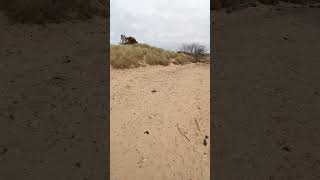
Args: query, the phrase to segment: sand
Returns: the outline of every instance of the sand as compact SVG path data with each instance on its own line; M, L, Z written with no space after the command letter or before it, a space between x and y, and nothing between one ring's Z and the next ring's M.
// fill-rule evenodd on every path
M126 70L111 70L111 179L117 180L130 179L209 179L209 144L213 145L212 177L219 179L267 179L271 180L286 179L319 179L319 147L320 92L319 79L320 60L319 47L320 12L318 8L310 8L281 4L275 7L261 5L227 14L221 11L213 13L214 26L213 43L214 70L213 74L213 128L209 131L209 65L201 64L191 64L183 66L150 66L142 68ZM102 179L108 171L105 167L105 153L106 85L106 28L104 19L98 19L87 22L52 24L47 27L20 25L11 25L4 17L0 15L0 57L1 83L0 92L0 179ZM209 139L207 147L203 145L204 135L214 134L214 139ZM182 132L186 137L179 132L177 124ZM199 123L198 128L194 119Z
M214 71L212 75L214 97L212 105L214 114L213 119L214 125L211 132L214 137L212 140L214 161L212 162L213 176L217 179L242 179L251 180L262 179L275 180L286 179L290 180L301 179L319 179L320 175L319 133L320 103L319 99L320 87L319 81L320 73L320 55L319 51L320 43L319 31L320 27L320 9L304 7L282 3L278 6L265 6L260 4L255 8L250 8L233 12L227 15L224 11L213 12L213 45Z
M101 18L93 19L87 22L69 22L58 24L50 24L46 27L22 24L11 24L4 16L0 15L0 84L0 179L48 179L103 179L107 171L105 168L107 159L105 130L107 126L107 111L106 107L107 101L106 85L107 79L106 42L107 32L105 19Z
M202 145L206 135L210 137L210 64L198 64L159 66L149 66L136 69L123 70L111 69L111 105L110 116L111 120L110 125L110 153L111 179L114 180L163 180L161 179L172 180L182 179L184 180L209 179L210 145L210 139L207 140L208 145ZM179 128L181 131L184 135L180 133Z
M12 24L0 13L0 68L1 72L0 81L0 179L105 179L108 171L106 167L108 154L106 150L107 104L107 57L107 41L108 37L105 19L97 18L84 22L68 22L57 24L50 24L46 27L22 24ZM111 70L111 135L111 179L123 180L128 179L209 179L209 153L210 139L207 140L207 146L202 145L206 135L210 136L209 125L209 64L190 64L185 66L171 65L166 67L162 66L156 66L125 70ZM186 137L179 133L178 126L181 131Z

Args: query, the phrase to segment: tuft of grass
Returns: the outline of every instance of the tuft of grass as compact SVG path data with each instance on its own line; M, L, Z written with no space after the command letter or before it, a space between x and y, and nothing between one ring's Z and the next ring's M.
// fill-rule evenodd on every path
M110 64L115 68L121 69L134 68L141 66L145 66L146 64L151 65L162 65L166 66L170 64L170 62L181 65L186 64L192 62L194 58L190 56L183 54L178 53L151 46L147 44L134 44L132 45L110 45Z
M44 24L49 22L53 22L57 23L62 21L74 19L78 19L85 20L91 18L96 15L100 15L105 16L107 15L106 10L107 12L108 3L103 1L97 0L1 0L0 5L0 10L4 11L9 18L15 22L21 23Z

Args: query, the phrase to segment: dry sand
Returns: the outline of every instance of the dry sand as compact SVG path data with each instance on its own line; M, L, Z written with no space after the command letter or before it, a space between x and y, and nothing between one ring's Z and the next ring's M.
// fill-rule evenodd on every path
M21 24L11 24L4 16L0 15L0 57L1 83L0 92L0 179L102 179L107 174L106 163L107 157L105 134L107 112L106 69L106 40L109 36L106 32L105 20L100 18L94 19L87 22L69 22L58 24L50 24L46 27ZM203 64L191 64L184 66L157 66L126 70L112 70L111 90L111 179L209 179L209 139L207 146L202 145L205 135L210 135L209 128L209 65ZM177 124L182 132L189 138L190 142L178 131ZM198 119L199 131L194 119ZM158 92L152 93L154 89Z
M259 5L257 8L250 8L229 14L218 12L214 14L214 59L214 121L215 125L211 132L215 136L213 153L215 161L211 163L216 179L295 179L318 180L320 175L319 135L319 96L320 92L319 79L319 47L320 11L316 8L295 8L291 6L273 7ZM100 126L106 119L105 104L105 52L106 28L104 19L83 23L64 23L43 28L37 26L11 25L0 15L0 68L1 72L0 103L0 179L102 179L104 165L102 160L106 153L102 151L105 126ZM190 64L185 66L174 66L164 67L158 66L126 70L112 70L111 89L111 179L209 179L209 146L201 145L205 135L209 135L209 65ZM190 141L181 135L176 126L177 122ZM197 128L194 118L198 119L200 132Z
M209 138L207 146L203 145L203 141L206 135L210 136L210 65L206 64L187 64L189 65L152 66L142 67L137 69L121 70L111 69L111 105L110 142L111 150L110 154L111 178L113 180L188 180L202 180L209 179L209 161L210 163ZM179 128L185 137L180 133Z
M18 24L12 25L5 17L0 15L0 103L0 179L24 179L28 180L39 179L102 179L106 172L106 155L105 140L107 95L106 88L107 75L106 66L106 42L107 32L105 19L101 18L94 19L87 22L69 22L58 24L50 24L46 27Z
M210 132L216 137L212 140L214 161L212 163L213 175L216 179L267 180L291 180L296 179L315 180L320 178L320 142L319 123L320 115L319 111L320 103L319 99L320 89L319 79L320 75L320 54L319 50L320 44L320 8L309 8L282 3L278 6L265 6L260 4L255 8L250 8L227 14L222 11L213 13L214 29L213 40L214 56L213 90L215 97L212 105L214 114L213 118L214 126Z

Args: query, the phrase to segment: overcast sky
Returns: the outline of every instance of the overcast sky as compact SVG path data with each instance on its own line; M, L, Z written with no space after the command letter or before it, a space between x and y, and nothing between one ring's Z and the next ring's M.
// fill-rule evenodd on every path
M210 0L131 0L111 0L110 12L111 22L110 33L111 44L117 44L120 40L120 35L123 34L135 37L138 42L145 43L155 46L167 49L176 50L182 43L197 42L204 45L209 49L210 47Z

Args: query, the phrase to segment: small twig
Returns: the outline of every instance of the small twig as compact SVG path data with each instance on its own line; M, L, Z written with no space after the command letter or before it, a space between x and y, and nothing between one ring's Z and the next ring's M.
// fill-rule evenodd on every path
M193 119L195 120L198 130L200 131L199 125L196 118Z
M177 122L177 127L180 133L190 142L190 139L184 134L183 134L178 125L178 124Z

